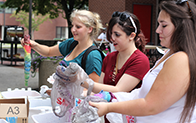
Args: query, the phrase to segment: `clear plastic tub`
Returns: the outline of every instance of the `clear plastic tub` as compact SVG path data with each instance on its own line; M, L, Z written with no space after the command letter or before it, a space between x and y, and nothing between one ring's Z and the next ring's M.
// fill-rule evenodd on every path
M9 123L4 119L0 119L0 123Z
M7 99L18 98L24 98L28 96L28 98L30 98L33 97L31 98L41 97L40 93L36 92L38 91L30 90L26 90L20 89L22 90L17 89L16 90L8 91L1 92L1 96L2 94L3 98Z
M62 117L60 118L56 116L55 115L53 112L47 112L49 113L44 113L33 115L32 116L33 121L36 123L66 123L65 120L66 120L65 117ZM68 121L67 123L69 123Z

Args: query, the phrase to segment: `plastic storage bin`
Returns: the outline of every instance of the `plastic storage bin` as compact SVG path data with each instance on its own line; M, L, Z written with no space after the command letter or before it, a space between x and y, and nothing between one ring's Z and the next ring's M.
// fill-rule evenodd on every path
M39 93L36 91L30 89L28 90L20 89L22 90L16 89L14 90L10 90L2 92L1 91L1 96L2 94L3 98L7 99L18 98L24 98L28 96L28 98L32 98L41 97L40 93Z
M36 123L66 123L65 120L66 120L65 117L62 117L60 118L56 116L55 115L53 112L47 112L49 113L44 113L33 115L32 116L33 121ZM68 121L67 123L69 123Z
M2 119L0 119L0 123L8 123L6 120Z

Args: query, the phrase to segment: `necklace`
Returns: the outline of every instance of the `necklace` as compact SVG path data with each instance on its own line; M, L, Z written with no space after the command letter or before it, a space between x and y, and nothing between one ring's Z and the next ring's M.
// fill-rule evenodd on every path
M115 75L117 75L118 69L118 62L119 52L117 55L116 62Z
M115 80L118 70L118 60L119 54L117 54L116 63L116 64L112 73L112 81L115 82Z

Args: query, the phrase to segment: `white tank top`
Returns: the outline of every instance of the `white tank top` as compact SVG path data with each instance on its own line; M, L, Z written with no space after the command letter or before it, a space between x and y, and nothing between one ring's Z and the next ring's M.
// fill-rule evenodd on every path
M183 109L185 103L186 95L183 96L183 97L171 106L166 110L158 114L154 115L138 117L136 117L136 123L179 123L180 117L181 117L181 113ZM141 88L138 97L141 98L145 98L146 94L147 95L151 88L157 76L163 67L164 64L167 59L172 56L173 55L171 55L161 63L155 68L150 69L143 79L142 87ZM194 113L192 119L191 123L196 123L196 112L194 109ZM154 66L160 61L158 60Z

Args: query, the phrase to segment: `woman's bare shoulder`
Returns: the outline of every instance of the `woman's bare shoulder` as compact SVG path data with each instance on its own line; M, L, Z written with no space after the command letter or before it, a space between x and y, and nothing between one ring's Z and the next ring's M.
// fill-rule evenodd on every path
M169 67L174 66L184 67L182 66L187 67L188 67L189 63L189 59L187 54L185 52L181 51L174 53L165 63L165 65L169 65Z

